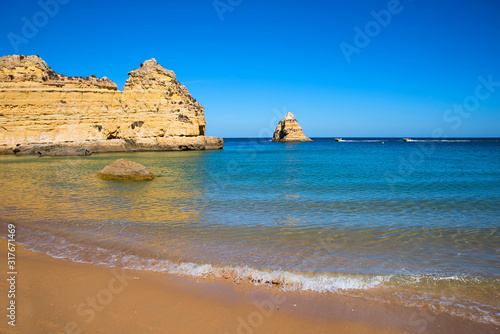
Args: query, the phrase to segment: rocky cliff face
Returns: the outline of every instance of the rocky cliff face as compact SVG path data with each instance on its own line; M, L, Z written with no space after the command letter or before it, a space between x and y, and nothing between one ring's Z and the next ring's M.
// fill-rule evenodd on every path
M293 115L290 111L279 123L275 131L273 136L272 141L279 142L297 142L312 141L311 139L305 136L302 129Z
M123 91L118 91L116 84L106 78L88 77L69 77L55 72L38 56L14 56L0 57L0 146L7 147L30 144L48 144L87 141L100 141L112 139L131 139L169 137L186 137L205 136L205 126L204 109L176 79L174 72L165 69L153 59L146 61L137 69L131 71Z

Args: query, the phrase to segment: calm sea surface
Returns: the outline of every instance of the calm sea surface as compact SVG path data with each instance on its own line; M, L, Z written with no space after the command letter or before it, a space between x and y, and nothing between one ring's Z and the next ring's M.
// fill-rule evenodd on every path
M397 139L347 139L343 142L319 138L310 143L284 144L261 139L226 139L224 151L99 154L88 157L32 157L0 156L0 226L7 236L6 221L18 224L18 239L30 249L77 261L198 276L212 276L246 280L264 284L277 283L284 289L298 289L357 295L390 303L429 307L434 310L481 322L500 324L500 139L459 139L439 140L423 139L407 142ZM98 171L118 158L125 158L141 163L158 176L153 182L143 182L101 180L95 176Z

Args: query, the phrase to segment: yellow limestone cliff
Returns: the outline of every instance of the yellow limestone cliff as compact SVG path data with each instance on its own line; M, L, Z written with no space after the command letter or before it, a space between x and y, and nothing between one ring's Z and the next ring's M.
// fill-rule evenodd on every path
M123 91L119 91L116 84L105 77L69 77L55 72L38 56L14 56L0 57L0 145L5 153L19 152L34 153L32 147L51 147L55 145L60 149L66 143L71 143L71 147L87 145L98 152L139 150L220 149L223 145L222 138L205 137L205 127L204 108L191 96L186 88L177 81L174 73L158 64L155 59L147 60L137 69L130 72Z

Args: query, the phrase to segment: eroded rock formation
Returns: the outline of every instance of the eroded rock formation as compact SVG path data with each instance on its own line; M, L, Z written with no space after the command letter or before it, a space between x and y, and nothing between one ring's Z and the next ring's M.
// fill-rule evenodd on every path
M224 144L223 139L216 137L199 136L195 137L166 137L127 139L116 139L93 141L75 142L44 144L38 144L18 145L13 148L9 148L9 152L4 152L4 154L14 153L18 155L60 156L79 156L90 155L93 153L120 152L168 151L197 150L214 150L221 149Z
M293 115L290 111L279 123L275 131L273 136L272 141L279 142L299 142L312 141L311 139L305 136L302 129Z
M185 138L186 143L190 142L187 137L203 136L211 150L215 147L222 148L224 142L219 138L205 136L205 126L204 109L176 79L174 72L165 69L153 59L146 61L138 68L128 73L129 77L123 91L119 91L116 84L105 77L99 78L93 75L89 77L69 77L55 72L38 56L14 56L0 57L0 153L8 153L17 146L37 144L53 145L58 143L99 141L104 142L113 139L121 139L125 146L128 139L144 139L154 143L157 138Z

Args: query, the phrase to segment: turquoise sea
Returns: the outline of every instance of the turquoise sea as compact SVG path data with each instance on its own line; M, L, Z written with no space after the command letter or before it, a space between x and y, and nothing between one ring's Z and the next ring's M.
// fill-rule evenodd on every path
M194 276L219 277L251 281L257 284L277 284L283 289L313 290L319 293L341 293L397 304L426 307L437 313L445 313L483 323L500 325L500 139L418 139L405 143L399 138L347 138L341 143L333 139L313 138L315 142L287 144L271 142L267 139L226 139L223 151L98 154L88 157L32 157L0 156L0 226L7 236L6 222L17 223L19 241L29 249L76 261ZM102 180L96 177L98 171L118 158L124 158L141 163L158 176L156 180L148 182Z

